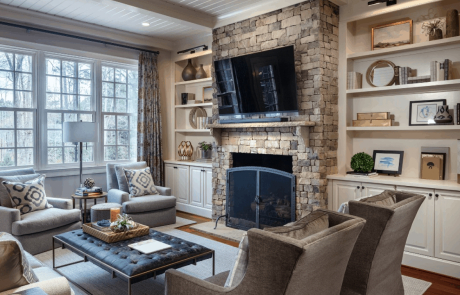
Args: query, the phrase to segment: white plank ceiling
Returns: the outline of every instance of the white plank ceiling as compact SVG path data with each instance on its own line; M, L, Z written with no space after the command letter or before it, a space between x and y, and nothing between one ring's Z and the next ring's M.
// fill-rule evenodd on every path
M173 41L203 32L203 30L194 26L188 26L182 21L175 21L169 17L162 18L161 15L154 13L121 3L113 1L87 0L0 0L0 4L8 5L19 8L70 19L111 28ZM195 2L209 2L205 0L200 0L196 1L187 1L187 7ZM142 26L142 22L147 22L151 25L147 27ZM241 0L228 0L228 2L245 2ZM215 13L219 10L218 6L212 5L217 10L211 10ZM211 2L227 2L222 0L212 0ZM204 9L208 9L206 5L202 4ZM191 9L199 9L193 6ZM174 3L182 5L182 3ZM220 7L226 7L225 5Z
M242 9L243 7L250 6L262 1L262 0L207 0L162 0L169 3L178 5L208 14L217 17L231 13Z

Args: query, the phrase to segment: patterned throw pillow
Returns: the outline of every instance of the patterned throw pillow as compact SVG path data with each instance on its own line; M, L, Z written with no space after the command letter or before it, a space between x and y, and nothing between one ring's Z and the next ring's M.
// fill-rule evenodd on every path
M20 211L21 215L40 210L49 208L53 208L53 206L49 205L47 201L44 185L45 183L45 175L41 175L34 179L25 182L21 182L3 181L2 183L6 188L11 199L14 208L18 209Z
M9 233L0 233L0 274L1 272L0 281L0 293L9 290L17 288L26 285L38 282L38 280L31 268L21 244Z
M125 174L128 184L130 197L137 197L147 195L154 195L159 194L155 186L149 167L142 169L138 170L134 170L124 169Z

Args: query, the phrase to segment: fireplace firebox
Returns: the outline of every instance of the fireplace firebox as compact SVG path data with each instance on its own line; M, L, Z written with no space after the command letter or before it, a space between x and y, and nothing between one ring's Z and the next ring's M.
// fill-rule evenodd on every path
M290 222L295 221L295 177L292 173L288 173L277 169L255 166L239 167L227 169L227 205L226 226L246 230L253 228L260 228L281 226Z

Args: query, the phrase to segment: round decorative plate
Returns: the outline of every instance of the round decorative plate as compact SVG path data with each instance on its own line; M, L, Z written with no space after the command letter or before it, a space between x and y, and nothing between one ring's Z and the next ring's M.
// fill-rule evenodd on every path
M200 117L207 117L207 114L206 110L200 107L193 107L189 115L189 122L192 127L192 128L197 129L197 118Z

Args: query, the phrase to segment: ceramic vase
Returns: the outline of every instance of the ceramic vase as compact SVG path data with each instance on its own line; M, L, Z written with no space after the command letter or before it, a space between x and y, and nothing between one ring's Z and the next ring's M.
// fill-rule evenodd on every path
M454 37L459 36L460 30L459 18L459 14L458 10L454 9L450 9L447 13L446 18L446 38Z
M204 159L211 159L212 155L212 151L210 150L204 151L206 150L201 150L201 158Z
M434 116L434 121L437 123L450 123L453 121L453 117L450 114L448 105L442 105L444 106L439 106L438 111L435 117Z
M203 64L200 64L200 67L197 72L195 76L196 79L202 79L207 78L207 75L203 67Z
M430 34L429 37L429 41L444 39L443 38L442 30L440 29L435 29L433 34Z
M191 59L188 59L188 63L186 67L184 68L182 73L182 77L184 81L189 81L194 80L197 72L195 68L192 64L192 63Z

